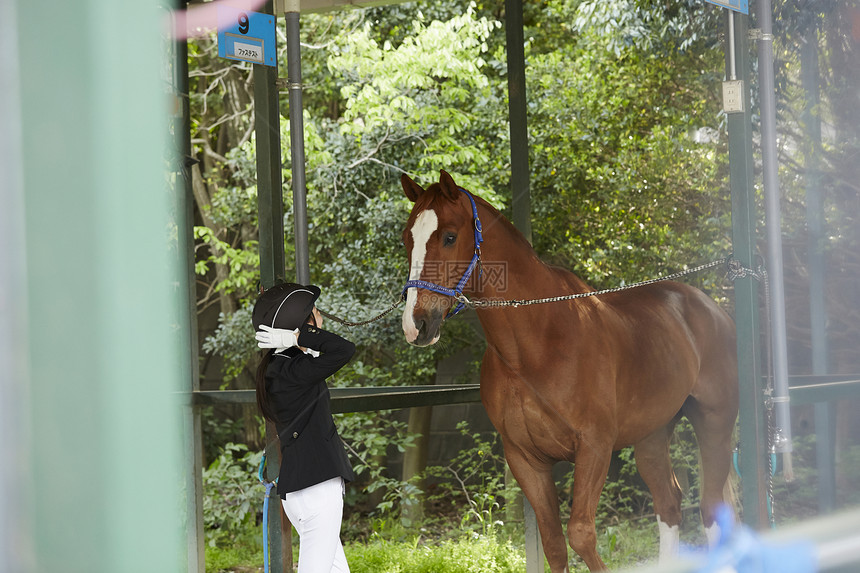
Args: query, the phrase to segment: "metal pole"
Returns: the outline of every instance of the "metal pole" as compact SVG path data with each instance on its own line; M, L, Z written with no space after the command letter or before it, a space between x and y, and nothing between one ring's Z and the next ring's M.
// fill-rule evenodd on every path
M734 283L738 370L740 393L740 408L739 415L740 441L739 462L744 508L743 518L746 523L758 527L767 524L765 488L766 446L763 397L761 379L758 293L759 285L752 277L738 278ZM752 136L750 114L749 80L750 76L749 50L746 43L748 20L746 15L726 10L735 32L733 40L734 49L726 49L727 57L733 53L737 60L736 67L742 82L741 96L743 103L739 112L727 113L732 203L732 233L733 257L747 268L755 267L756 208L753 189ZM731 70L732 64L727 60L727 70Z
M505 0L506 45L508 76L512 199L512 219L515 227L521 231L530 243L532 239L530 216L530 196L529 151L527 121L527 111L522 0Z
M307 285L310 281L308 236L307 202L302 97L301 53L300 42L300 0L289 0L286 4L286 26L289 102L291 153L291 168L293 184L293 204L296 252L296 270L297 282Z
M774 439L774 451L788 453L792 452L788 379L787 351L783 262L781 230L780 193L778 175L778 159L776 145L775 91L773 61L772 9L770 0L759 0L760 34L758 38L758 63L761 106L761 140L768 251L768 272L771 286L770 315L771 339L773 362L774 394L772 400L775 408L776 424Z
M734 18L730 15L728 19L728 63L729 69L728 80L737 80L736 54L735 43L735 33Z

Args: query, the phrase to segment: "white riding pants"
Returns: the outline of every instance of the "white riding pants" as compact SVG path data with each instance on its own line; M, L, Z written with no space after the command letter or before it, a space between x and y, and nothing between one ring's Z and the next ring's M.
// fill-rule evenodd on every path
M296 528L300 539L298 573L350 573L340 538L340 533L343 511L344 482L340 476L295 492L287 493L282 501L283 508L292 525Z

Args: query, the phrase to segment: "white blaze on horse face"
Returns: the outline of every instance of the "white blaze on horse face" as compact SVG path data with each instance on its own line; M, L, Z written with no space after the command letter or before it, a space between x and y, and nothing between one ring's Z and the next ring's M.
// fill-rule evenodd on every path
M679 529L679 525L670 526L663 522L658 514L657 518L660 540L659 563L664 563L677 558L679 554L680 540Z
M427 244L431 235L438 229L438 218L434 210L426 209L417 216L410 231L413 239L413 246L411 256L411 264L409 280L419 280L422 274L427 250ZM412 287L407 290L406 307L403 314L402 323L404 334L408 342L412 342L417 339L419 332L414 323L413 314L417 300L417 288Z

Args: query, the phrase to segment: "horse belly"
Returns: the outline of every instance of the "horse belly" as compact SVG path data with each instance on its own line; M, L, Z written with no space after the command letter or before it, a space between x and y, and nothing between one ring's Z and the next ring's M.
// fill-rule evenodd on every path
M505 442L545 462L565 460L573 461L576 449L584 438L591 442L596 439L591 427L614 422L610 409L596 400L585 401L589 408L580 408L584 403L575 399L575 393L569 392L570 380L559 375L551 378L536 377L529 379L519 376L496 377L491 381L482 376L481 393L483 402L491 421ZM610 436L611 432L598 439Z
M682 384L680 379L678 383L670 384L671 390L640 393L619 397L617 410L618 428L616 439L613 449L619 449L634 444L670 422L679 412L689 394L692 382ZM654 388L653 384L648 388Z
M699 375L700 361L699 355L689 339L682 335L683 329L669 331L654 330L653 336L643 337L625 359L618 371L616 383L616 415L619 422L615 449L632 444L670 422L678 413L691 392Z

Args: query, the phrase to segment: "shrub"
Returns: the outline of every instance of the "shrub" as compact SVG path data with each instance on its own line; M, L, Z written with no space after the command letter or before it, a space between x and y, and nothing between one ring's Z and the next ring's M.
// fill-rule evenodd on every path
M226 540L232 541L255 525L257 516L261 511L264 491L257 478L257 470L262 457L262 452L249 452L247 446L240 444L228 443L217 458L203 472L203 481L204 495L203 504L204 524L208 546L214 546Z

